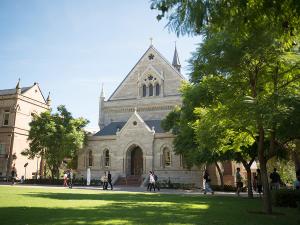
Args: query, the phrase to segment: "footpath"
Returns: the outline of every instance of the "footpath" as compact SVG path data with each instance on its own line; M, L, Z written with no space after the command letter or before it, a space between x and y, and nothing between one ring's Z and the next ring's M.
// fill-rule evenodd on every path
M99 186L73 186L73 188L71 189L78 190L97 190L105 192L118 192L122 193L127 192L146 193L167 194L193 195L199 195L216 196L227 196L238 197L235 192L223 192L219 191L213 193L215 194L213 195L210 193L204 194L203 190L199 189L186 190L180 189L160 189L160 191L147 191L147 187L139 187L119 186L115 186L114 185L113 190L107 189L109 190L103 190L103 188ZM18 184L12 185L9 183L4 182L0 182L0 186L10 186L18 188L43 188L64 189L68 189L70 188L56 185L51 185L29 184ZM247 197L247 193L246 192L242 192L241 194L240 192L240 197ZM254 197L258 196L255 192Z

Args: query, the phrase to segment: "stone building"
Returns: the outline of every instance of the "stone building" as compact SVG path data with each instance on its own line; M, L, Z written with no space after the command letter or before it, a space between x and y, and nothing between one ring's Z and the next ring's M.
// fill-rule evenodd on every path
M90 167L92 179L98 179L103 175L105 171L111 171L113 177L113 181L136 180L142 184L144 179L150 170L154 170L162 182L183 183L193 184L197 186L202 186L202 172L196 167L189 169L185 168L181 155L175 155L173 148L174 135L163 130L160 123L163 118L175 107L181 105L181 97L179 91L180 85L185 79L180 72L180 64L176 47L171 65L168 61L151 45L129 73L112 94L106 102L103 92L103 86L101 92L99 106L99 125L100 131L88 138L88 145L79 152L78 169L79 176L86 177L87 171Z
M80 177L86 177L87 169L90 168L92 179L98 179L103 175L105 171L111 171L114 182L125 183L129 181L136 181L142 185L150 170L154 170L161 182L165 182L193 184L198 187L202 187L203 183L203 168L194 167L190 169L185 168L181 155L176 155L173 150L173 144L174 136L169 132L165 132L161 126L161 122L169 112L177 106L181 106L182 102L179 90L181 84L185 79L180 72L181 67L176 47L175 48L172 64L166 59L151 45L137 63L112 94L105 102L103 87L100 95L99 110L99 125L100 131L93 135L89 136L87 146L79 152L78 163L78 172ZM243 166L231 161L221 163L218 163L219 167L223 174L224 180L224 184L231 185L235 185L235 172L237 167L241 167L243 173ZM218 168L214 165L209 165L208 169L212 180L212 184L220 184L220 178L218 174Z
M20 80L16 87L12 89L0 90L0 177L10 177L12 166L15 165L19 179L23 176L26 178L32 178L40 168L40 159L36 158L33 160L28 160L27 157L21 155L21 152L25 149L29 147L29 143L27 140L29 129L29 124L32 119L32 114L39 114L49 109L50 101L50 96L45 100L38 84L34 82L34 85L27 87L20 87ZM25 164L27 165L25 170Z

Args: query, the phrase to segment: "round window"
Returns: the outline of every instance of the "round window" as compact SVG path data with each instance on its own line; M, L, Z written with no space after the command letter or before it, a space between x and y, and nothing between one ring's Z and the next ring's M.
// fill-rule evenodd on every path
M133 125L136 126L137 124L136 120L135 122L134 120Z

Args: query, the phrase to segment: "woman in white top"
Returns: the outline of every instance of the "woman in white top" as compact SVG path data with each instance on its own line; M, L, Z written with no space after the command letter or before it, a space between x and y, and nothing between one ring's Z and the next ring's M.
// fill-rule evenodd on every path
M151 171L149 177L150 187L150 192L152 189L153 188L155 192L155 178L153 173Z

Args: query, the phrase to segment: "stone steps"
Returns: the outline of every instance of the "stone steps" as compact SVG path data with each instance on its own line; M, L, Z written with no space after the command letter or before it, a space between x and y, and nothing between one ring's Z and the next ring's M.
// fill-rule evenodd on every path
M131 176L124 177L120 177L115 184L115 185L130 186L140 186L142 181L141 176L129 175Z

